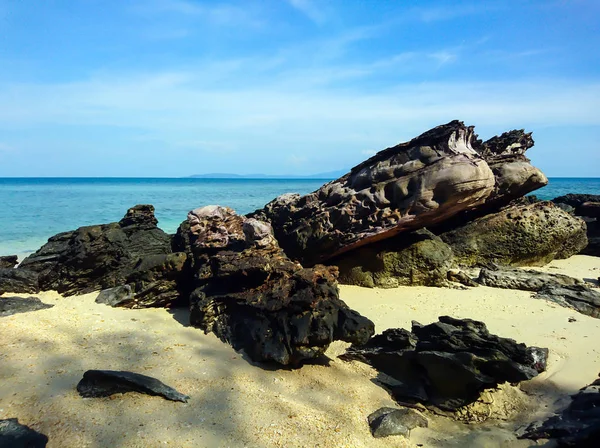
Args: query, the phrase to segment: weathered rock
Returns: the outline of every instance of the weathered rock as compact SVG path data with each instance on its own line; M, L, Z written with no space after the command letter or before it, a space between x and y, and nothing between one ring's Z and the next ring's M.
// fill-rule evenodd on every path
M600 202L600 195L586 194L573 194L571 193L566 195L555 198L551 201L557 204L561 203L568 204L576 210L576 214L580 215L579 214L579 209L584 203L591 202ZM579 216L584 216L583 214Z
M600 379L584 388L578 393L572 396L572 400L568 407L559 414L554 416L543 422L532 423L520 437L534 440L543 439L555 439L559 446L566 446L582 448L596 448L600 439Z
M31 270L39 273L39 285L42 290L55 290L65 295L81 294L122 285L136 268L142 259L155 255L165 255L171 253L171 237L158 228L153 213L154 208L149 205L140 205L130 209L120 223L114 223L82 227L74 231L59 234L49 239L48 243L35 253L25 259L17 269Z
M587 228L587 232L588 244L581 252L580 254L600 257L600 219L597 219L591 220L586 220Z
M49 304L42 303L40 299L35 297L29 297L25 298L17 297L5 297L0 297L0 317L3 317L15 314L50 308L54 306Z
M373 338L363 347L352 346L340 357L345 360L356 360L364 362L399 381L400 385L391 386L392 395L400 404L417 402L438 407L443 410L452 411L475 401L483 390L505 382L515 383L533 378L545 369L548 350L517 344L514 340L490 334L484 323L468 319L456 319L443 315L438 322L424 326L413 322L412 332L402 329L390 329Z
M582 313L596 318L600 318L600 292L596 290L583 285L570 285L563 286L550 284L543 287L533 298L549 300L565 307L572 308Z
M310 266L361 246L391 237L405 231L414 230L440 222L460 212L474 207L484 202L494 188L494 176L488 165L470 145L477 140L472 128L456 121L435 128L408 142L381 151L371 158L353 168L348 174L303 197L287 195L276 199L251 216L272 223L277 241L289 256Z
M95 300L96 303L103 304L114 307L126 306L134 302L133 296L134 296L131 286L129 284L120 286L103 290L99 293Z
M19 423L17 418L1 419L0 422L0 447L11 448L46 448L48 441L48 437L26 426Z
M39 292L38 279L38 273L23 269L5 268L0 268L0 295L7 292L18 293L35 293Z
M396 408L382 407L368 416L368 421L373 437L380 438L395 435L408 436L411 430L417 427L428 427L428 421L423 415L413 409L403 408L400 409Z
M18 264L18 256L16 255L11 255L9 256L0 256L0 269L13 268Z
M308 270L287 258L273 237L268 225L253 219L247 219L237 215L230 209L222 207L205 207L190 212L188 219L191 249L194 255L194 274L199 284L190 297L192 325L214 333L237 350L243 349L253 361L273 361L285 365L297 365L306 360L322 355L332 341L339 339L360 344L366 342L374 331L373 323L347 307L339 298L336 281L338 269L319 265Z
M155 378L136 373L125 371L97 370L87 370L76 387L81 396L86 398L101 397L106 397L118 393L137 392L155 396L160 396L171 401L188 402L189 396L182 394L170 387Z
M456 282L464 285L470 287L477 287L480 285L462 270L458 269L449 269L447 275L448 281Z
M596 218L600 218L600 202L585 202L577 209L577 213L579 216L583 216Z
M513 268L502 266L496 266L492 269L486 268L482 268L479 276L477 280L481 285L506 289L515 289L529 291L538 291L550 285L559 286L584 285L584 281L561 274L544 273L539 271Z
M571 216L550 202L540 202L528 205L508 207L496 213L479 218L463 226L439 235L452 248L457 262L467 266L484 265L491 262L503 265L522 266L541 266L555 259L567 258L578 253L587 245L586 224L581 219Z
M339 279L340 283L360 286L390 288L404 285L447 286L447 273L453 264L453 253L449 246L438 237L425 229L416 231L365 246L344 254L328 262L339 267L340 274Z

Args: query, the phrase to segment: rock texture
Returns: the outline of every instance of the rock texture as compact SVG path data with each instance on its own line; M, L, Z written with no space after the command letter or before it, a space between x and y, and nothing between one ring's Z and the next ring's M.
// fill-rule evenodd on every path
M1 419L0 422L0 447L13 448L46 448L48 441L48 437L26 426L19 423L17 418Z
M15 314L50 308L55 305L46 304L42 303L40 299L35 297L22 298L20 297L0 297L0 317L3 317Z
M17 255L12 255L8 256L0 256L0 269L13 268L17 265L18 261L18 259Z
M538 291L550 285L557 286L585 285L583 281L575 278L560 274L554 274L516 268L512 268L503 266L496 266L492 269L483 267L477 280L481 285L506 289L515 289L529 291Z
M587 224L587 232L588 244L581 252L582 254L600 257L600 195L580 194L569 194L553 199L553 202L559 206L572 208L575 215L583 217Z
M585 203L591 202L600 203L600 195L584 194L573 194L571 193L566 195L557 197L551 201L557 204L566 204L574 208L577 214L581 216L586 216L579 213L579 208Z
M377 438L392 436L394 435L409 436L411 430L417 427L428 427L428 421L423 415L413 409L403 408L400 409L396 408L383 407L369 415L367 419L373 436Z
M159 396L172 401L187 402L189 397L164 384L155 378L136 373L125 371L97 370L88 370L84 374L77 386L77 390L81 396L86 398L97 397L106 397L118 393L137 392L155 396Z
M338 269L319 265L308 269L288 259L278 245L268 224L239 216L229 208L208 206L190 212L187 223L180 229L181 241L189 241L194 260L192 264L197 285L190 298L192 325L214 333L237 350L243 349L253 361L273 361L285 365L297 365L306 360L322 355L332 341L338 339L359 344L366 342L374 331L373 323L347 307L339 298L336 281ZM189 228L187 239L181 235Z
M508 207L498 212L479 218L460 227L440 235L443 241L450 245L458 262L467 266L484 265L491 262L503 265L522 266L541 266L555 259L567 258L578 253L587 245L586 224L580 219L572 216L549 202L538 202L533 204Z
M448 282L448 271L453 267L453 254L451 248L438 237L425 229L420 230L361 247L328 262L339 267L340 274L339 279L340 283L369 287L376 287L389 288L404 285L446 286Z
M541 439L555 439L559 446L586 448L596 448L600 439L600 379L595 382L584 388L577 394L573 395L571 404L559 414L552 417L542 423L538 422L531 424L520 438L524 438L536 440Z
M0 294L9 292L14 293L35 293L39 292L38 277L37 273L23 269L5 268L0 268Z
M280 244L288 255L308 266L326 260L355 248L394 236L402 232L418 229L444 220L460 212L482 204L493 190L495 182L494 175L488 165L471 146L477 141L473 129L456 120L433 129L410 141L384 150L357 166L344 176L303 197L296 195L285 195L276 199L251 216L271 223Z
M583 285L567 285L565 286L549 284L540 289L533 298L549 300L565 307L572 308L582 313L596 318L600 318L600 294L599 290L590 288Z
M341 358L347 360L357 360L367 363L398 381L400 385L390 386L394 398L400 403L419 403L435 406L443 410L452 411L475 401L483 390L505 382L515 383L533 378L545 369L548 350L517 344L514 340L490 334L484 323L468 319L456 319L443 315L438 322L424 326L413 322L412 332L402 329L390 329L373 338L363 347L351 346Z

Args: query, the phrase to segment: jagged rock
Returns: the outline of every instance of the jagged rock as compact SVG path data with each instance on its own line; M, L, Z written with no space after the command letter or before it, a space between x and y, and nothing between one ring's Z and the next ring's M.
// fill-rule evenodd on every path
M449 269L447 275L448 281L456 282L466 286L473 287L477 287L480 285L462 270L458 269Z
M587 245L586 224L581 219L571 216L550 202L545 201L527 205L509 207L498 212L477 219L463 226L440 235L443 241L450 245L458 262L467 266L484 265L491 262L503 265L522 266L541 266L555 259L567 258L578 253Z
M339 279L340 283L360 286L390 288L404 285L447 286L447 273L453 264L453 254L451 248L438 237L425 229L416 231L365 246L344 254L328 263L338 266L340 273Z
M565 307L572 308L582 313L596 318L600 318L600 293L596 290L583 285L553 285L549 284L540 289L533 298L549 300Z
M172 401L187 402L190 397L179 392L163 383L155 378L140 374L126 371L96 370L88 370L84 374L77 386L77 390L81 396L86 398L105 397L118 393L137 392L155 396L160 396Z
M579 216L583 216L595 218L600 218L600 202L585 202L577 209L577 213Z
M7 269L14 268L18 263L18 256L16 255L12 255L8 256L0 256L0 269Z
M141 260L154 255L168 255L171 251L171 237L158 228L153 214L154 208L150 205L140 205L130 209L120 223L114 223L82 227L74 231L59 234L49 239L48 243L35 253L23 260L17 270L26 269L39 273L39 285L42 290L55 290L64 295L70 295L86 293L122 285L139 264Z
M589 386L585 387L578 393L571 396L572 400L568 407L559 414L554 416L543 422L532 423L519 438L525 438L534 440L543 439L555 439L559 446L566 446L582 448L596 448L600 439L600 380L597 380Z
M466 127L462 122L454 121L433 129L410 141L384 150L355 167L346 175L325 185L307 196L287 195L276 199L250 216L272 223L277 240L288 256L308 266L330 259L344 252L391 237L400 233L432 225L484 202L494 188L495 178L488 165L471 146L477 140L472 127Z
M356 360L364 362L400 382L400 385L390 386L393 396L400 404L417 402L438 407L443 410L452 411L475 401L483 390L505 382L515 383L533 378L546 368L548 350L517 343L513 340L490 334L484 323L468 319L456 319L443 315L438 322L423 326L413 321L412 332L402 329L390 329L374 337L363 347L351 346L340 358L347 360Z
M373 437L380 438L395 435L408 436L411 430L417 427L428 427L428 420L418 412L412 409L404 408L399 409L397 408L382 407L368 416L368 421Z
M96 303L108 305L114 307L125 306L133 302L133 298L134 294L130 285L124 285L120 286L103 290L99 293L95 300Z
M46 448L48 441L48 437L26 426L19 423L17 418L0 419L0 447L13 448Z
M15 314L50 308L54 306L49 304L42 303L40 299L35 297L22 298L20 297L0 297L0 317L3 317Z
M500 266L496 266L492 269L482 268L479 276L477 280L481 285L506 289L515 289L529 291L538 291L549 285L558 286L584 285L584 281L561 274L543 273L545 272Z
M273 361L285 365L297 365L308 359L322 355L332 341L339 339L360 344L366 342L374 331L373 323L347 307L339 298L336 281L337 268L318 265L308 270L287 258L274 238L268 224L239 216L229 208L209 206L192 211L188 216L189 239L194 259L194 275L198 283L190 298L192 325L214 333L237 350L243 349L253 361Z
M600 219L598 218L592 220L586 220L587 226L587 232L588 244L581 252L580 254L600 257Z
M0 268L0 295L7 292L16 293L39 293L38 278L38 273L23 269L7 268Z
M557 204L561 203L569 205L575 209L577 214L579 215L579 209L584 203L591 202L600 202L600 195L586 194L573 194L571 193L566 195L555 198L551 201ZM583 214L579 216L584 216Z

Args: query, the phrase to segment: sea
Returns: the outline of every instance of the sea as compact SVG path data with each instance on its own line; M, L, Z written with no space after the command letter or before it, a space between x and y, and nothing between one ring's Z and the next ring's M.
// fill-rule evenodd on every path
M194 178L0 178L0 255L18 254L22 257L33 252L43 245L50 236L82 226L119 221L130 207L137 204L154 204L159 227L169 233L174 233L189 211L195 208L212 204L224 205L232 208L242 215L260 208L270 201L283 193L293 192L304 194L314 191L331 179L218 179ZM549 199L569 193L600 194L600 178L550 178L548 186L532 193L542 199Z

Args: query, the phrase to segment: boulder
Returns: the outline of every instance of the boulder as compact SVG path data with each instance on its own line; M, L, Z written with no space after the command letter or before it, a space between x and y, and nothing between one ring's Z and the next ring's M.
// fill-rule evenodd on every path
M410 141L384 150L357 166L344 176L303 197L288 194L278 198L250 216L272 223L277 240L288 256L308 266L327 260L353 249L443 221L460 212L481 205L494 189L495 181L493 172L471 145L477 141L473 130L457 120L433 129Z
M18 263L18 256L16 255L12 255L8 256L0 256L0 269L7 269L14 268Z
M477 281L481 284L485 286L507 289L515 289L529 291L538 291L550 285L557 286L585 285L584 281L561 274L546 273L538 271L513 268L502 266L494 266L492 269L488 268L482 268Z
M190 297L192 325L214 333L237 350L244 350L253 361L272 361L284 365L297 365L307 360L321 356L333 340L342 340L359 344L365 343L374 332L374 323L347 307L339 298L337 284L337 268L318 265L308 269L287 258L278 245L269 224L237 215L233 210L223 207L209 206L192 211L188 216L189 242L193 256L194 276L197 280L197 286Z
M447 275L453 264L453 254L451 248L438 237L425 229L421 229L414 232L403 234L387 240L364 246L342 255L328 262L338 267L340 272L339 279L340 283L360 286L390 288L402 285L444 286L448 284Z
M597 289L593 289L583 285L578 284L574 285L559 285L547 284L537 292L534 298L548 300L556 303L562 306L574 309L582 313L596 318L600 318L600 293Z
M29 297L25 298L17 297L5 297L0 297L0 317L3 317L15 314L50 308L54 306L49 304L42 303L40 299L35 297Z
M492 262L503 265L520 266L541 266L555 259L567 258L578 253L587 245L586 226L584 221L567 213L550 202L544 201L527 205L511 206L489 215L484 216L455 229L441 234L442 240L451 246L458 263L468 266L483 265Z
M551 200L558 205L559 203L566 204L574 208L576 212L579 216L586 216L579 213L579 209L584 203L593 202L597 203L600 202L600 195L586 194L577 194L569 193L569 194L557 197Z
M591 220L586 220L587 226L587 232L588 244L581 252L581 254L593 256L600 257L600 220L598 218Z
M582 216L596 218L600 218L600 202L585 202L576 211L579 216Z
M587 224L587 231L588 245L582 249L581 254L600 257L600 195L584 194L569 194L555 198L551 201L562 207L571 207L574 211L575 215L583 217Z
M26 426L19 423L17 418L0 419L0 447L13 448L46 448L48 441L48 437Z
M399 403L432 405L445 411L454 411L478 399L482 391L505 382L516 383L533 378L546 368L548 350L517 343L513 340L490 334L484 323L468 319L456 319L443 315L438 322L423 326L413 321L412 332L402 329L389 329L374 337L363 347L351 346L340 358L347 360L357 360L371 365L379 371L397 380L400 384L390 386L392 394Z
M39 292L38 273L24 269L4 268L0 268L0 294L9 292L14 293L35 293Z
M428 421L423 415L413 409L403 408L396 408L382 407L368 416L368 421L373 437L377 438L386 437L394 435L409 436L410 431L416 427L428 427Z

